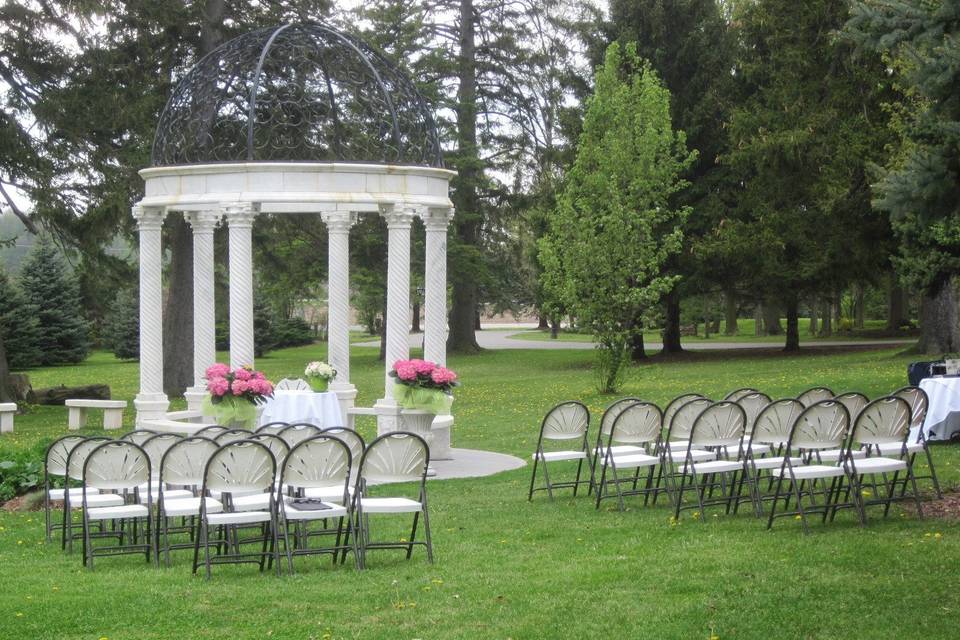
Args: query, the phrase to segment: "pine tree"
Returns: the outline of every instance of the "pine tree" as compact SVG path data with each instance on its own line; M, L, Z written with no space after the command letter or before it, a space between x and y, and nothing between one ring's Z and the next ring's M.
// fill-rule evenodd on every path
M30 302L9 278L4 271L0 268L0 331L6 351L9 368L15 370L37 366L41 359L41 352L38 346L39 330L36 306Z
M40 240L23 263L19 281L20 287L27 299L37 309L38 331L37 345L41 353L40 364L44 365L80 362L88 356L90 343L88 324L84 318L77 282L50 241Z
M104 346L111 350L116 357L122 359L137 359L139 355L139 296L137 287L128 287L118 291L108 309L103 328L103 338Z

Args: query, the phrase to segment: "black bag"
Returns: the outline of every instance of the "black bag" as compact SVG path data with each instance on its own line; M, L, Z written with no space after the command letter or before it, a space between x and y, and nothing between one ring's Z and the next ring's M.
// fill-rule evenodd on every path
M931 377L935 375L934 366L943 364L939 360L932 362L914 362L909 364L907 368L908 382L910 386L918 386L921 380Z

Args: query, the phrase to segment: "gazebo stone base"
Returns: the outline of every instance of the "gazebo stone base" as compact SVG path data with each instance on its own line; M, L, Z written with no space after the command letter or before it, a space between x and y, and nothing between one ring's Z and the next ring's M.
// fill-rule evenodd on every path
M134 405L137 411L136 420L136 426L139 428L145 421L152 420L161 420L166 418L166 414L169 407L169 402L165 394L139 394L134 400Z
M348 415L350 410L355 406L355 401L357 394L357 388L352 384L334 382L328 386L328 391L336 393L343 421L341 426L350 427Z
M184 394L185 399L187 403L187 409L191 411L202 411L203 406L203 402L206 398L208 394L205 388L198 387L194 386L187 389Z

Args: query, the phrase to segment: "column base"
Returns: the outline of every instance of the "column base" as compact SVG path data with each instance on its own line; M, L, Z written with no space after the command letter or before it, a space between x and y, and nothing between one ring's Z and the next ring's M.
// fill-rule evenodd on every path
M145 393L141 393L136 396L134 403L137 412L135 424L140 429L145 421L154 420L161 420L166 418L166 413L169 407L169 401L166 395L162 393L157 394Z
M394 431L402 430L403 426L400 414L402 408L391 398L384 398L377 401L373 407L377 418L377 436Z
M333 382L329 386L327 391L336 393L341 412L342 426L352 429L354 428L354 418L347 411L355 406L355 400L358 392L354 384Z
M451 428L454 424L454 420L453 416L447 415L439 415L434 418L431 428L433 436L433 442L431 448L431 460L449 460L453 459L451 447Z
M202 411L204 400L207 398L208 394L205 387L195 386L187 389L184 394L185 399L187 403L187 410L192 411Z

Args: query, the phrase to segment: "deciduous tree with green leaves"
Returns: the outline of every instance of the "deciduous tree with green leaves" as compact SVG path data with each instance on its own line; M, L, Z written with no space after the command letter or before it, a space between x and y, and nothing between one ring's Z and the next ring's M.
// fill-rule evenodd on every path
M603 65L597 72L594 95L589 99L574 167L569 172L548 232L540 244L545 289L592 331L599 355L598 380L601 392L615 392L628 354L627 350L631 337L642 329L636 321L673 286L676 277L664 273L665 262L681 248L683 224L690 210L672 206L672 196L687 185L681 176L695 160L696 153L687 151L685 133L673 129L670 111L670 95L650 66L638 57L635 45L614 43L608 47Z

